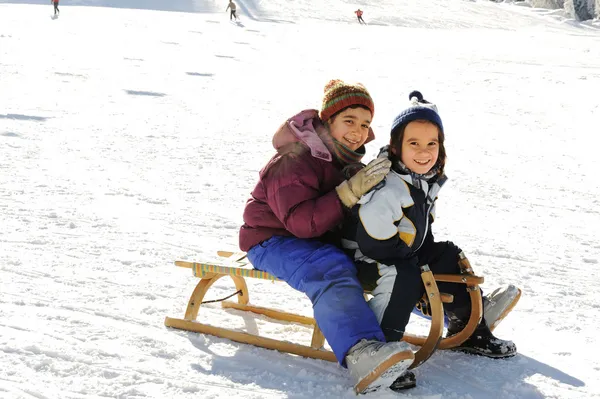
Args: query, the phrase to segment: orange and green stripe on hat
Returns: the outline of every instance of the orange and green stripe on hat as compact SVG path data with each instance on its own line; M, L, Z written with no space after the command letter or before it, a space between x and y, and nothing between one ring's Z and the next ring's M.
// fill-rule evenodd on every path
M322 106L319 115L321 120L325 122L335 114L350 106L362 106L370 110L372 117L374 116L374 103L367 89L361 83L354 83L350 84L338 79L328 81L324 88L324 94L322 102Z

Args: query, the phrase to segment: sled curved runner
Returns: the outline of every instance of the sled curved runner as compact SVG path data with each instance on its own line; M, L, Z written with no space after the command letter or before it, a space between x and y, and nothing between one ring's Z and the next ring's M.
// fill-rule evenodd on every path
M333 352L324 349L325 339L314 318L294 314L280 310L250 305L249 300L249 292L244 278L255 278L276 281L282 281L268 273L253 269L243 253L236 253L225 251L218 251L219 256L226 257L229 265L176 261L177 266L192 269L194 275L201 279L192 293L183 319L165 317L165 326L226 338L234 341L317 359L337 362ZM478 286L483 283L484 279L474 275L467 259L463 257L460 262L462 273L457 275L443 274L434 275L425 264L421 269L421 274L426 293L423 298L430 312L431 322L428 336L419 336L406 333L402 339L409 343L420 347L411 366L413 368L423 363L438 349L448 349L460 345L472 334L482 317L481 293ZM311 346L298 344L202 323L197 321L200 308L207 292L214 283L223 276L228 276L235 282L237 302L227 301L221 302L223 308L230 308L264 315L272 319L298 323L313 327ZM440 293L436 282L447 282L465 284L471 298L472 310L467 326L459 333L447 338L442 338L444 323L443 303L453 302L452 295Z

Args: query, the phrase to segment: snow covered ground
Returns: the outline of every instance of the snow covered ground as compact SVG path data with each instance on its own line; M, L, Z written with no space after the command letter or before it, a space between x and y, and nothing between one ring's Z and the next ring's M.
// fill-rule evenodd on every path
M376 143L368 145L367 161L386 143L392 118L404 107L409 91L417 88L438 105L446 126L449 182L441 192L434 232L438 240L451 239L464 249L489 291L499 284L515 283L525 291L519 305L495 332L516 342L520 355L509 360L490 360L453 352L438 352L417 371L418 387L400 395L387 390L368 395L374 398L600 398L598 323L600 316L600 183L597 177L600 109L600 26L596 20L581 24L554 13L486 1L434 0L416 2L320 0L237 1L242 22L229 23L225 1L62 0L60 17L53 19L49 1L0 1L0 398L353 398L347 371L336 365L164 327L164 316L182 317L196 280L188 270L174 267L174 260L217 260L216 249L236 249L242 211L260 169L273 152L270 137L281 121L302 109L319 106L323 86L331 77L363 82L374 96ZM200 311L201 320L309 344L309 333L303 326L268 322L209 304ZM251 302L311 316L310 302L284 285L250 279ZM209 293L210 298L221 298L235 291L228 279L221 279ZM360 6L368 26L359 26L352 11ZM410 327L422 333L427 324L418 318Z

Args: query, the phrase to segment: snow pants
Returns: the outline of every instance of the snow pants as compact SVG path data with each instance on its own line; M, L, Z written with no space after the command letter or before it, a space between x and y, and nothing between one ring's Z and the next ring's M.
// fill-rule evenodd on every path
M462 250L450 242L433 242L417 251L418 264L400 262L394 265L361 262L357 265L359 278L364 287L372 290L373 298L368 302L381 324L382 329L388 341L396 341L402 339L412 311L419 300L425 292L421 277L421 272L419 266L427 264L434 274L459 274L458 255ZM463 284L447 283L438 283L439 292L453 294L454 302L444 304L444 310L446 314L451 314L461 320L467 319L471 311L470 297Z
M294 237L275 236L249 249L247 257L255 268L269 273L283 280L295 289L306 294L312 303L316 321L340 364L345 367L345 357L349 349L362 339L385 341L384 335L376 318L363 296L364 291L358 279L354 262L340 248L312 239L301 239Z
M54 14L60 13L59 12L58 6L60 4L57 2L55 2L53 3L54 7Z

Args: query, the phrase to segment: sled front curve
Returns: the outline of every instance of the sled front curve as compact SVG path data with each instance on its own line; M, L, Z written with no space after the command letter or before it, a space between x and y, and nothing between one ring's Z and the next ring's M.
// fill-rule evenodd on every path
M255 306L249 304L249 293L244 277L281 281L268 273L253 269L245 257L245 253L238 253L219 251L219 255L225 257L232 266L181 261L174 262L178 267L191 268L195 276L201 278L191 296L183 319L165 317L165 325L169 327L221 337L238 342L312 358L337 362L333 352L324 349L325 339L314 318L294 314L279 310ZM437 348L444 349L459 345L471 335L481 318L481 295L477 284L483 283L483 278L471 274L451 275L433 275L426 264L421 268L422 278L431 312L431 322L428 336L424 337L406 334L403 340L409 343L420 347L410 368L414 368L426 361ZM197 321L200 308L206 294L214 282L224 276L231 276L236 288L237 302L221 301L222 307L261 314L273 319L312 326L311 346L302 345L264 337L257 335L201 323ZM444 324L444 315L442 302L452 302L452 296L439 292L436 281L451 282L466 284L473 304L470 320L465 328L461 333L442 339Z

